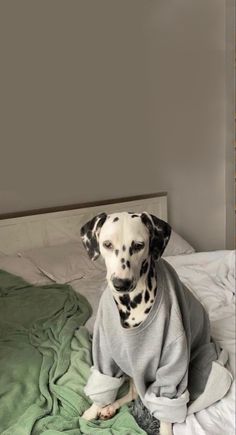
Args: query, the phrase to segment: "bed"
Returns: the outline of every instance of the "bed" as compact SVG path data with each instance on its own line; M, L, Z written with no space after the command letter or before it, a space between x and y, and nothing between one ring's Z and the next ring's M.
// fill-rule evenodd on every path
M0 220L0 270L7 273L7 280L10 276L22 278L33 286L46 290L54 286L53 291L61 294L62 288L72 303L79 305L73 299L70 289L77 295L81 295L78 303L85 308L79 314L79 319L83 317L79 331L71 326L71 341L76 349L75 338L81 343L85 343L85 338L91 342L94 321L101 293L105 285L105 269L101 260L91 263L83 249L79 234L81 225L101 211L111 212L127 210L137 212L146 210L167 221L167 194L162 193L142 197L128 198L89 205L81 205L71 209L19 217L10 217ZM176 270L182 280L201 302L209 313L213 337L229 352L229 368L235 377L235 252L228 250L208 252L195 252L194 248L174 230L170 241L163 256ZM78 392L70 382L71 378L66 371L73 366L78 377L87 375L92 356L88 356L90 343L83 348L83 356L87 352L87 366L80 370L80 363L67 364L57 377L53 379L57 399L55 403L59 403L59 385L67 400L61 397L62 406L65 402L66 416L60 415L60 421L44 419L41 429L34 429L34 425L24 431L18 422L18 430L5 426L0 429L4 435L44 433L50 435L62 433L83 434L101 433L103 435L115 432L122 434L146 433L134 426L122 426L124 421L133 424L126 413L126 408L115 417L113 428L107 423L102 427L95 423L84 427L74 408L67 406L70 400L78 401ZM187 417L183 424L175 424L173 430L175 435L221 435L225 433L230 435L235 433L234 417L235 411L235 382L224 399L203 411ZM50 415L57 411L60 407L50 408ZM88 299L93 312L85 304ZM0 383L0 396L4 396ZM67 426L63 423L63 418L67 418ZM15 294L11 285L11 296ZM73 361L77 361L73 352ZM14 423L16 428L18 415ZM73 420L74 426L68 425ZM85 407L90 404L85 402Z

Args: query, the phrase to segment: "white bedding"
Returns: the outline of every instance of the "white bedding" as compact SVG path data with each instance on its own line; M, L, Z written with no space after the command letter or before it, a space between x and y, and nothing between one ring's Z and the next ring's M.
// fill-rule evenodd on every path
M215 251L209 252L197 253L167 257L166 260L175 268L181 279L188 287L200 300L205 307L209 314L212 330L212 335L229 353L229 364L231 371L235 374L235 251ZM194 415L188 416L185 423L174 425L174 435L235 435L235 380L230 390L225 398L218 403ZM87 297L91 304L94 311L93 316L88 322L87 326L92 330L98 304L102 289L105 284L105 279L103 273L99 273L91 277L75 281L71 283L75 290L79 291Z
M169 257L168 260L177 271L181 279L188 287L198 297L209 313L212 331L212 335L229 353L230 370L235 374L235 255L234 251L216 251L205 253L196 253L188 255L173 257ZM187 417L186 422L181 424L174 424L174 435L235 435L235 380L230 391L224 399L203 411Z
M178 255L165 258L176 270L182 280L188 287L200 300L205 307L209 314L213 336L229 353L229 363L231 371L235 374L235 251L215 251L213 252L194 253L185 255ZM226 397L218 403L196 414L188 416L185 423L174 425L174 435L235 435L235 403L234 399L235 395L235 381ZM106 284L105 277L105 271L101 268L93 268L89 266L90 270L85 274L84 278L75 280L68 283L78 292L82 293L89 301L93 309L93 314L86 325L92 333L94 322L99 301L103 289ZM32 262L32 272L30 269L30 263L28 260L27 271L27 277L25 277L25 264L22 268L22 276L33 282L39 280L38 284L40 285L42 278L44 284L51 282L48 278L36 274L35 266ZM15 263L16 258L7 257L9 258L0 257L5 261L0 265L4 270L6 261L10 262L10 269L6 267L10 272L21 275L19 272L20 268ZM26 260L21 257L21 261Z

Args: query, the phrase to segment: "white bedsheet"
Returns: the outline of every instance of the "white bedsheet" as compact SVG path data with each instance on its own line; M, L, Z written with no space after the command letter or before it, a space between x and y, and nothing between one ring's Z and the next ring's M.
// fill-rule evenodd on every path
M231 371L235 376L235 251L215 251L168 257L165 258L176 270L181 279L202 303L208 312L210 318L213 336L229 353L229 367ZM186 422L181 424L174 424L174 435L235 435L235 380L226 398L203 411L187 417ZM94 311L92 318L87 322L87 326L92 333L92 330L101 293L105 284L105 277L101 272L91 277L75 281L71 283L74 289L80 292L87 297L91 304Z
M215 252L199 253L175 257L167 257L170 264L175 268L181 279L202 303L208 312L211 321L212 335L229 353L229 368L235 377L235 251L213 251ZM193 415L188 416L185 423L174 425L174 435L235 435L235 380L227 396L217 403L202 411Z

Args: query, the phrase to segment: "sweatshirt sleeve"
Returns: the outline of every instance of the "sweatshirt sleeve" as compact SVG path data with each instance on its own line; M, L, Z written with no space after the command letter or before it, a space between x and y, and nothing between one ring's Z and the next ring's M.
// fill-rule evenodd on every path
M84 390L86 395L97 405L103 407L115 401L119 389L125 380L125 377L123 373L112 358L109 344L107 341L104 328L102 311L103 311L102 303L102 299L101 299L94 327L93 342L92 348L93 364L90 376Z
M156 379L148 388L144 398L148 408L155 418L163 421L175 423L176 422L182 422L185 420L187 413L187 404L189 400L189 393L187 388L188 382L188 365L189 359L186 339L185 335L181 335L164 350L161 359L159 367L156 374Z

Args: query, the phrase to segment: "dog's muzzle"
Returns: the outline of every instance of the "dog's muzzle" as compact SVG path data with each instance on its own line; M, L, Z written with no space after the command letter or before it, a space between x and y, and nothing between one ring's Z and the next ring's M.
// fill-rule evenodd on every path
M116 278L116 277L112 279L112 283L114 287L117 291L128 291L132 288L133 284L133 280L128 279L124 279Z

